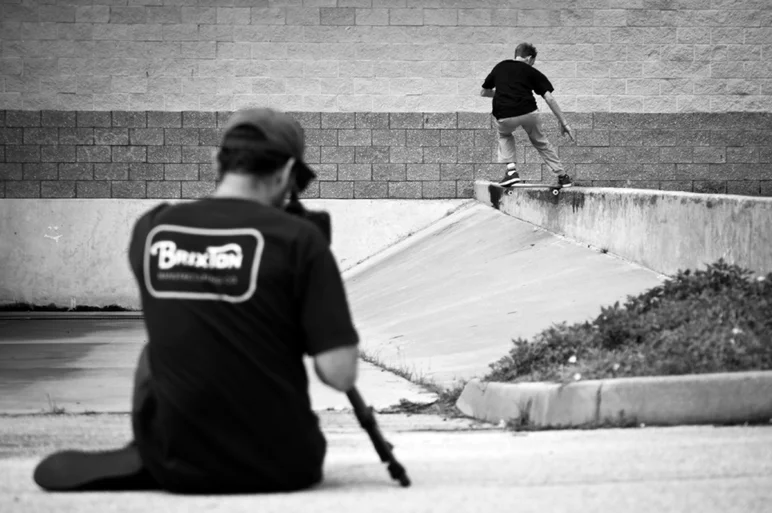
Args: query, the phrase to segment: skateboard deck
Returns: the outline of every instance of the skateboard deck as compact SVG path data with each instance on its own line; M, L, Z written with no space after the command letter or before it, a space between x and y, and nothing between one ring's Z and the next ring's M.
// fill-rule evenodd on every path
M525 181L521 181L521 182L506 186L502 186L496 183L492 184L496 186L506 190L506 195L513 195L514 189L533 188L549 189L554 196L558 196L563 186L559 185L550 184L542 183L533 183Z

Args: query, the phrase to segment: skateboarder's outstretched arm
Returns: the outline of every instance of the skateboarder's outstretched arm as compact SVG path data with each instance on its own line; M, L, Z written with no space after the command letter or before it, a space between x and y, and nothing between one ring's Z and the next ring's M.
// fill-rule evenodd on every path
M561 135L568 134L572 141L575 142L575 139L573 131L567 123L561 109L558 104L556 99L552 96L551 92L548 91L544 93L543 97L546 102L554 114L558 118L561 128Z

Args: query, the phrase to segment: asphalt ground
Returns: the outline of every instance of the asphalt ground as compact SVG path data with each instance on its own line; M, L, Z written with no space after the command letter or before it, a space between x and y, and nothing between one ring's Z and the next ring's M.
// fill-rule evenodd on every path
M30 478L35 465L43 455L60 448L107 448L123 445L130 435L128 415L61 415L0 417L0 512L77 512L81 513L166 511L289 512L466 512L657 512L743 513L768 512L772 499L772 429L767 427L694 427L531 432L510 432L487 425L471 426L467 419L445 420L437 416L379 415L377 419L386 438L395 445L394 455L405 467L413 485L404 489L391 479L366 436L349 412L320 412L320 418L329 443L324 482L313 490L290 494L185 497L158 492L55 494L39 490Z

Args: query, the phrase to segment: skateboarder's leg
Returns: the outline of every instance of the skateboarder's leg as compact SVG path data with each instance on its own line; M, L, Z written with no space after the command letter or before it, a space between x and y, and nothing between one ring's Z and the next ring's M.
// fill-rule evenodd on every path
M525 116L522 125L531 143L554 174L559 175L564 174L564 169L561 161L555 149L544 133L538 113L532 113Z
M500 120L495 120L497 132L498 132L498 161L501 163L514 163L516 156L516 147L513 133L519 125L512 120L517 118L507 118Z
M137 448L133 442L120 449L107 451L91 452L76 450L66 450L57 452L43 459L35 468L33 479L41 488L51 491L110 491L133 490L152 490L161 488L144 466ZM140 355L135 377L132 411L137 409L148 390L149 370L145 348Z
M554 147L549 141L543 131L541 121L538 113L534 112L523 117L522 125L532 144L537 151L556 177L559 186L568 187L572 186L572 181L565 171L562 163Z
M498 134L498 162L507 164L507 168L502 179L498 182L502 185L507 186L521 181L516 169L515 158L516 160L516 147L513 133L520 124L518 118L507 118L495 121Z

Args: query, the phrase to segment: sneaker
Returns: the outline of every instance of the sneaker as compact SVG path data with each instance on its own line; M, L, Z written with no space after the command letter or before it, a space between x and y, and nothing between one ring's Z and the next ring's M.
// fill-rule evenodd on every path
M519 176L519 175L515 168L508 166L508 168L505 172L504 176L499 182L499 186L509 186L522 181Z
M143 465L138 451L133 443L122 449L96 452L88 452L76 450L61 451L47 457L34 470L33 479L41 488L51 491L97 491L120 490L145 490L159 488Z
M569 175L566 174L558 176L558 184L559 186L564 188L573 186L573 184Z

